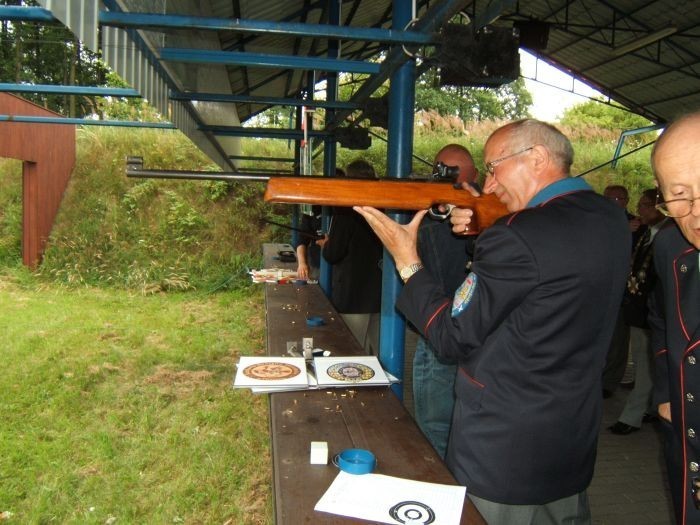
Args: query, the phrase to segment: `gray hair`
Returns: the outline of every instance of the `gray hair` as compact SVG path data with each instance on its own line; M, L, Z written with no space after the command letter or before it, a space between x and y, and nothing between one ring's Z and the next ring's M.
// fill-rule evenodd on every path
M559 167L568 174L573 163L574 155L574 151L570 141L565 135L554 126L545 122L533 119L522 119L507 125L509 133L510 143L514 150L522 149L538 144L544 146L550 153Z

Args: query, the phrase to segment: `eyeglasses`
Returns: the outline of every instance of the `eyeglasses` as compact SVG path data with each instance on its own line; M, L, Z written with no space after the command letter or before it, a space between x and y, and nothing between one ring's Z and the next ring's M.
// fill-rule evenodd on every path
M654 206L664 215L673 218L680 218L688 216L691 212L695 201L700 200L700 196L693 199L675 199L663 202L659 202L660 195L657 195L657 204Z
M531 146L520 150L513 153L494 160L489 162L485 164L486 169L489 174L493 175L495 170L496 165L508 159L531 150L535 147Z

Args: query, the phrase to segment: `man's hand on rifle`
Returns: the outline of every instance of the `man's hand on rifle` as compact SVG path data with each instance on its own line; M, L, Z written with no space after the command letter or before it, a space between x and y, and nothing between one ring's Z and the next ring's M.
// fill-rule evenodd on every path
M462 235L466 233L469 229L469 225L472 221L472 217L475 212L471 209L454 207L449 216L450 221L452 225L452 230L455 234ZM477 198L482 194L471 184L462 181L461 185L463 189L469 192Z
M416 213L410 223L402 225L392 219L377 209L366 206L356 206L352 208L363 216L383 244L393 257L396 267L400 268L421 262L417 249L418 226L428 210L422 210Z

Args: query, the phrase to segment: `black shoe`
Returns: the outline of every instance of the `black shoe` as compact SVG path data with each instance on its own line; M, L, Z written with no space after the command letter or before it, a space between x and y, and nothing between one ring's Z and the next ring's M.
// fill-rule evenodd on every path
M654 422L658 420L658 416L654 414L651 414L645 413L642 419L642 423L647 423Z
M628 425L619 421L607 429L614 434L619 435L626 435L636 431L640 430L640 428Z
M613 396L613 390L603 389L602 393L603 399L607 399Z

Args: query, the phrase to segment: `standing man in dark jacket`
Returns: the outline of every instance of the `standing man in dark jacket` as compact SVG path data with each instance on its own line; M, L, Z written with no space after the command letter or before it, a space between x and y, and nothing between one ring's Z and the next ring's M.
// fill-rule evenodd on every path
M319 243L322 247L322 255L332 267L332 286L331 301L361 346L370 354L379 355L379 334L381 299L381 282L382 278L381 263L383 252L381 243L364 220L349 208L338 207L333 209L328 235ZM347 177L375 179L376 175L373 166L364 160L356 160L347 165L346 172Z
M585 181L568 177L574 153L568 138L549 124L527 118L499 128L487 140L484 153L488 174L483 191L496 194L512 213L479 234L471 272L453 298L446 297L422 265L416 249L416 231L424 212L419 212L409 225L400 225L371 207L355 208L369 221L393 257L406 284L396 305L423 332L441 356L457 360L456 403L446 462L459 482L467 486L471 500L489 524L590 523L590 515L586 492L593 474L602 406L601 374L629 265L629 231L623 211L593 191ZM453 210L451 221L455 232L467 230L472 210Z
M419 427L441 457L445 457L450 430L455 397L454 386L457 367L454 362L446 363L438 360L426 339L419 335L413 361L413 395L415 419ZM451 231L451 224L446 220L441 221L430 217L424 217L418 232L418 250L422 262L441 286L445 295L451 296L466 277L474 248L474 235L457 235ZM434 160L434 172L439 163L459 170L457 181L462 182L474 183L478 174L471 154L465 147L458 144L448 144L438 152Z
M700 524L700 140L700 112L687 116L670 125L656 142L651 159L653 168L663 200L657 206L660 211L673 218L675 224L660 231L654 244L654 261L658 278L655 299L649 319L652 330L652 348L656 356L655 397L663 424L668 475L678 524Z

